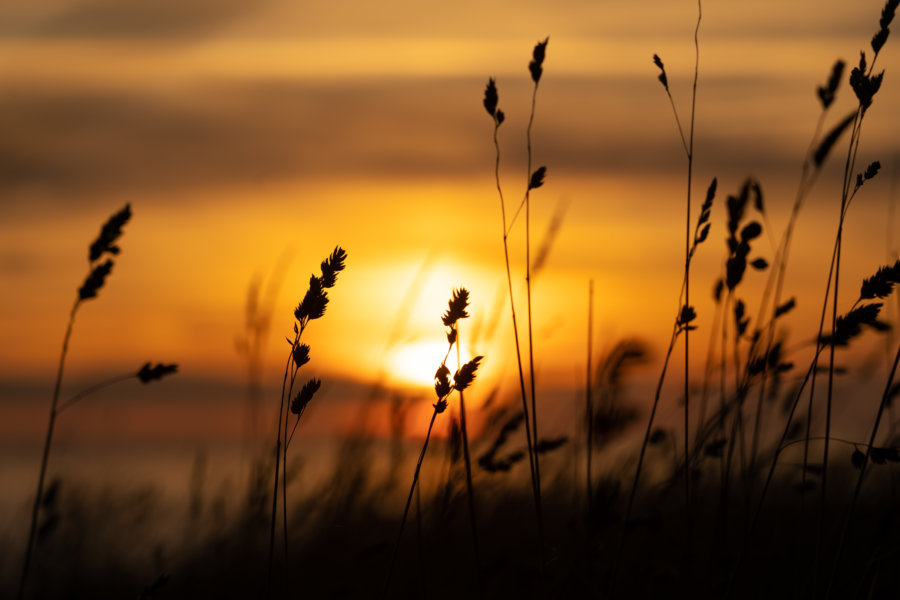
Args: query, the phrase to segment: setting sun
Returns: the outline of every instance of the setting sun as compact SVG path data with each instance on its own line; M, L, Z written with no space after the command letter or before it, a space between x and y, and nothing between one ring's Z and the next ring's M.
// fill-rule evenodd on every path
M448 346L446 341L435 340L408 343L388 352L387 367L392 379L400 384L425 388L434 386L434 376L435 372L447 354ZM446 363L451 372L455 371L456 359L455 348L447 358ZM462 363L468 362L473 357L463 347L460 358Z

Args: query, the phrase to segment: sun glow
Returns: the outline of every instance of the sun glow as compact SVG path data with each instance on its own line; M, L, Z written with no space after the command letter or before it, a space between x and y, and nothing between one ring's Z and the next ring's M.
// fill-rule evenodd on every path
M447 353L448 345L445 340L431 340L408 343L397 347L388 352L386 363L386 368L391 378L399 383L415 387L429 388L433 386L435 373ZM447 365L451 372L456 372L456 350L455 345L447 359ZM466 362L472 358L463 347L460 358L462 362Z

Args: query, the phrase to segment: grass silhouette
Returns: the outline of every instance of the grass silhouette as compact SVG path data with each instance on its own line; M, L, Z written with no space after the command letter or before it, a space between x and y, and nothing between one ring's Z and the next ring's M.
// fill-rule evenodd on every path
M113 257L120 253L120 248L116 245L124 227L132 216L130 205L126 204L121 210L115 213L104 223L98 236L88 248L89 271L82 286L78 289L76 299L70 312L59 361L43 449L36 493L34 499L21 576L17 596L20 600L25 594L38 527L38 521L41 507L47 500L44 494L44 486L56 419L61 411L72 406L91 394L110 385L136 377L143 383L154 381L177 371L177 365L158 364L153 366L148 362L136 372L118 376L92 386L61 403L59 399L66 357L76 314L83 302L97 297L114 265Z
M464 287L453 291L448 308L442 317L442 322L447 329L448 350L435 373L434 391L437 398L415 469L411 486L407 498L386 580L382 597L389 597L392 579L403 534L408 517L413 495L419 481L419 476L437 416L447 409L450 397L453 391L459 392L461 403L461 415L465 414L462 405L462 393L474 381L482 356L477 356L470 361L459 367L453 376L453 382L450 381L451 374L446 362L454 345L459 349L458 320L468 317L467 311L469 293ZM478 557L477 533L471 477L471 468L466 450L467 489L470 509L470 519L476 555L475 556L479 582L479 592L481 595L481 569Z
M272 575L278 500L279 473L282 479L283 535L285 562L288 563L289 551L287 509L287 466L288 448L304 411L321 385L321 381L315 378L308 380L294 396L293 391L300 368L310 361L310 347L300 341L309 323L323 316L329 301L327 291L336 284L338 273L345 268L346 251L338 245L321 264L320 276L311 275L307 290L294 311L293 340L287 339L291 345L282 382L276 435L272 503L268 559L268 575L267 596L272 588ZM293 428L288 435L289 419L287 412L297 416ZM289 573L285 568L285 582Z
M800 166L799 182L781 236L770 219L761 181L749 177L724 195L713 178L697 211L693 201L701 7L698 0L690 119L682 124L662 58L652 56L685 152L687 182L684 265L675 313L660 364L645 394L632 384L650 354L646 341L608 340L594 352L595 282L588 285L586 377L570 412L576 416L552 436L551 410L570 400L536 385L543 315L534 301L534 275L545 262L531 253L532 192L544 185L547 167L532 168L532 129L549 37L533 46L529 66L532 94L526 134L526 179L523 197L508 219L500 173L499 127L505 122L495 79L488 79L482 102L493 123L494 177L501 207L502 237L518 384L516 393L474 384L484 357L462 362L459 321L469 316L469 290L455 289L442 316L448 347L434 375L432 410L420 449L404 442L405 418L418 399L391 398L389 441L360 435L343 441L333 453L335 466L319 483L307 478L288 495L289 478L307 475L289 452L303 415L322 384L317 377L302 383L299 374L314 354L302 337L311 321L321 318L348 254L339 246L324 260L295 310L277 410L273 448L257 459L246 490L194 494L195 515L216 513L205 526L193 520L180 547L161 549L142 561L117 550L146 543L134 508L151 524L164 521L165 508L152 498L45 481L55 419L98 389L134 377L145 383L176 371L175 365L152 364L92 386L63 402L59 390L76 312L82 303L96 296L111 272L121 230L131 216L127 206L109 220L90 249L89 272L72 308L62 348L18 596L260 597L264 586L268 597L359 597L379 592L385 598L428 597L571 597L626 598L893 597L900 582L893 565L900 550L900 525L895 516L900 442L887 411L900 392L896 382L900 348L893 348L863 439L833 435L832 416L839 404L862 401L863 386L840 395L840 352L857 353L863 335L886 329L884 304L900 282L900 261L873 267L852 304L838 295L845 221L854 200L879 173L880 162L859 168L862 123L883 82L874 65L887 40L898 1L887 0L871 48L846 78L843 60L835 62L823 85L816 88L818 121ZM785 322L801 308L790 294L789 261L802 210L831 158L848 138L831 266L817 330L802 333L798 343L787 336ZM718 279L701 283L691 267L700 246L721 234L725 244ZM509 236L522 215L526 315L516 302ZM685 342L675 426L661 417L678 342ZM706 370L690 369L700 327L710 322ZM830 113L846 82L856 97L857 107L846 117ZM699 314L696 287L706 282L714 288L715 314ZM258 355L269 312L248 333L247 352ZM828 375L825 399L814 397L817 375ZM372 391L363 414L370 416L380 396ZM446 437L437 416L450 410ZM413 470L411 482L394 478L408 467ZM456 370L447 365L456 346ZM416 544L403 536L415 527Z

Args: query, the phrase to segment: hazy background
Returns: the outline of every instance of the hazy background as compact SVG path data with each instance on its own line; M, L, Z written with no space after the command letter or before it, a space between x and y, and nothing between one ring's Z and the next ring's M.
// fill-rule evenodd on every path
M321 440L362 426L349 408L396 391L421 397L421 410L409 413L408 428L418 431L431 407L427 389L444 347L440 316L454 286L470 289L473 317L462 332L466 351L487 356L479 390L515 390L502 258L500 211L493 180L492 124L481 103L487 77L495 76L506 121L501 128L503 182L509 206L518 204L526 178L524 151L531 85L527 68L534 42L550 35L533 132L534 164L548 166L547 184L532 195L535 247L557 214L563 221L534 287L537 378L554 415L578 400L584 378L588 280L596 281L595 336L598 352L626 335L647 339L656 353L639 388L656 376L677 304L683 258L685 158L652 55L662 56L682 122L688 123L697 3L688 1L457 2L439 5L411 1L253 2L195 0L189 3L48 0L0 6L0 267L0 488L6 490L0 527L12 531L33 485L67 313L86 272L87 247L106 218L128 201L134 213L121 241L122 253L100 296L80 309L70 348L63 398L99 379L138 369L145 361L179 363L179 375L144 389L132 381L97 396L61 418L51 466L80 478L121 474L185 487L192 459L207 451L227 475L245 434L246 360L237 352L250 283L267 281L284 265L263 360L264 401L275 404L293 311L321 260L339 243L350 253L325 317L307 330L313 361L303 370L326 379L300 436ZM699 317L698 365L711 319L710 291L724 259L724 200L750 174L760 179L777 241L820 109L815 94L838 57L852 67L876 30L882 0L768 0L750 3L707 0L700 32L694 207L714 175L720 179L711 236L698 254L693 286ZM847 296L894 252L900 92L900 45L893 35L878 58L886 80L865 122L859 168L878 158L884 169L856 198L847 223L843 277ZM814 335L838 213L840 160L834 157L800 218L785 295L798 297L799 308L788 323L798 349ZM845 80L828 122L833 124L856 104ZM523 282L522 223L511 235L516 281ZM749 274L748 285L759 292L764 276ZM772 258L764 235L756 253ZM131 451L109 459L108 445Z

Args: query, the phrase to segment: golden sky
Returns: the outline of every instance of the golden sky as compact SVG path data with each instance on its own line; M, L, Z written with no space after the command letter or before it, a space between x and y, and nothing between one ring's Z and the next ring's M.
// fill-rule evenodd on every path
M469 287L472 301L468 352L486 354L485 377L512 376L499 205L493 181L492 123L480 103L487 77L496 77L506 121L501 128L502 174L508 205L519 202L526 178L525 133L531 91L527 65L535 41L550 36L533 131L534 164L548 166L547 183L533 194L533 238L537 248L555 213L563 221L534 287L536 361L544 384L575 388L583 379L588 280L596 283L595 322L598 348L626 336L643 336L661 355L675 312L683 262L685 158L652 55L663 57L682 123L688 123L696 3L688 1L424 2L298 2L53 0L36 3L6 3L0 10L0 315L0 380L51 380L73 295L86 273L86 248L107 216L130 202L134 215L120 243L123 251L101 296L81 307L67 368L73 377L127 370L148 360L180 363L184 377L241 382L244 371L234 341L241 334L247 287L255 277L269 277L283 256L289 265L275 303L265 377L278 379L294 309L318 263L339 243L350 254L326 315L308 331L315 372L369 382L379 376L397 384L429 380L440 358L441 316L453 287ZM710 240L699 252L694 283L702 330L713 310L707 299L724 257L724 200L750 174L761 180L777 241L820 109L814 93L839 57L852 67L876 30L881 0L704 1L696 127L695 208L714 175L720 184ZM891 38L878 59L886 80L865 122L859 168L877 158L885 166L852 208L845 235L847 296L885 260L898 242L889 202L896 197L900 93L900 40ZM839 159L830 162L798 225L786 296L796 295L801 306L790 325L799 342L813 334L839 208ZM522 222L511 235L517 299L522 300ZM853 108L852 92L844 82L828 124Z

